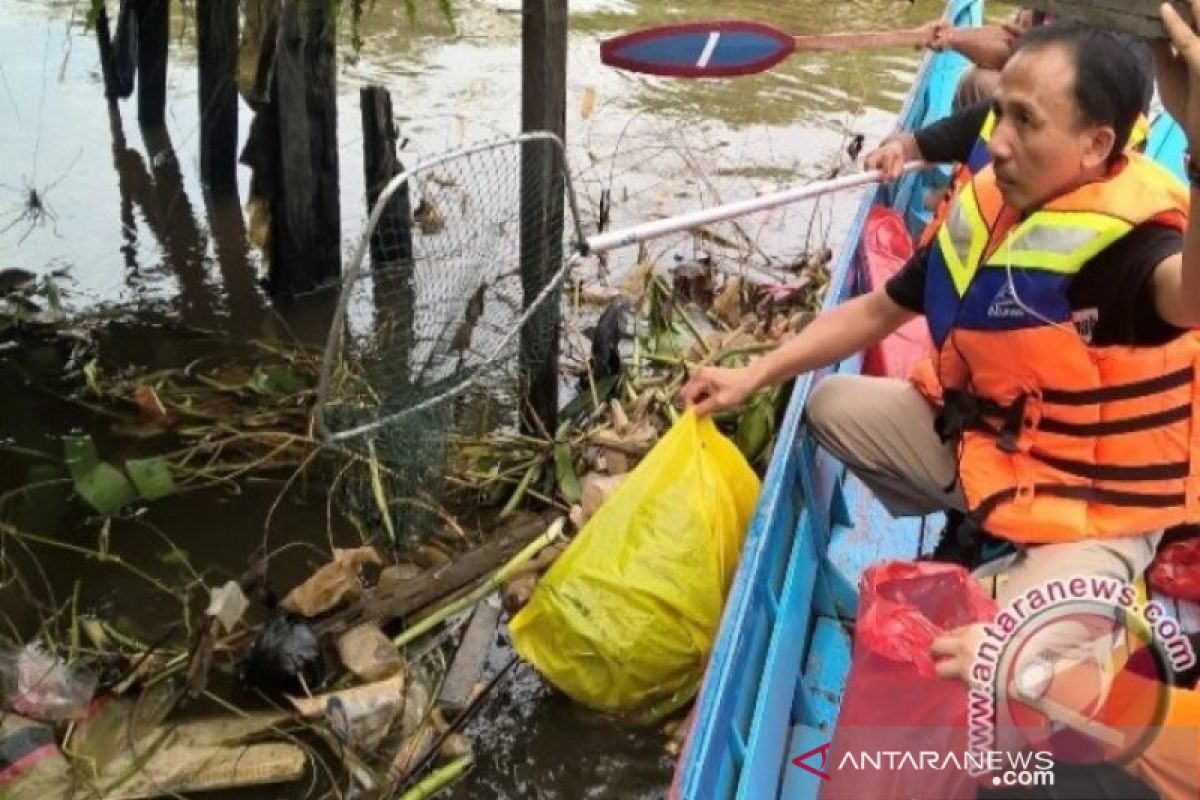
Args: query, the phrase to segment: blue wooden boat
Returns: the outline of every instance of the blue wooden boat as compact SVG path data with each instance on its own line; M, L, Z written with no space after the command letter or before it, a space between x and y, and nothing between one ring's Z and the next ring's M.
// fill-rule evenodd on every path
M850 636L845 623L856 616L858 581L865 567L883 559L910 559L934 548L943 524L942 515L895 520L841 464L819 448L802 423L802 410L813 384L831 372L860 372L863 358L859 356L797 379L730 595L704 683L693 712L694 722L678 766L671 796L687 800L764 799L810 800L816 798L821 778L790 761L831 741L850 664ZM914 237L929 218L922 199L934 176L927 172L867 192L832 272L826 307L843 302L868 286L858 245L872 207L885 206L901 213ZM947 115L956 84L968 62L955 53L930 53L923 62L899 118L900 128L913 130ZM1171 118L1162 112L1155 115L1147 152L1182 177L1184 137ZM958 26L981 25L984 0L950 0L947 15ZM1195 628L1195 608L1178 608L1186 627Z

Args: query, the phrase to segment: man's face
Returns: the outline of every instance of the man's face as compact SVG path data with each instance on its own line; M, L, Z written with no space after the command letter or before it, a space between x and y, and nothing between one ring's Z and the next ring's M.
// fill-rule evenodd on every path
M1075 67L1068 49L1056 44L1030 51L1020 52L1009 61L1002 72L996 98L997 123L989 144L999 188L1007 204L1027 213L1054 198L1101 176L1114 136L1112 127L1081 124L1074 97Z

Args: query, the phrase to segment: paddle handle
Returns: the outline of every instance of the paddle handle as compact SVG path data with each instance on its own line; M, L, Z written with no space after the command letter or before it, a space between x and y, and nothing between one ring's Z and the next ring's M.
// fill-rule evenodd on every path
M587 238L582 247L583 253L598 253L639 243L673 233L687 230L839 191L880 182L882 171L874 170L784 190L741 201L734 202L606 233ZM905 173L930 167L925 161L910 161L902 167Z
M831 51L908 46L923 46L927 42L928 32L921 28L852 33L845 33L818 35L800 35L794 36L796 51Z

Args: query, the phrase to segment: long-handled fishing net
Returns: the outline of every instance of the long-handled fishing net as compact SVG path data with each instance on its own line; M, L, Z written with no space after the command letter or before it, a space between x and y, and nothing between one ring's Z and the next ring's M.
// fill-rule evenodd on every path
M530 367L557 356L560 286L583 256L878 180L878 173L866 173L781 192L589 238L583 237L575 196L561 141L550 133L530 133L457 150L419 164L394 178L381 192L348 265L326 347L318 389L315 424L325 440L354 450L371 460L371 492L377 505L390 509L380 522L393 538L419 538L435 525L451 443L519 424ZM408 205L413 209L410 223L393 212ZM527 408L524 420L538 422Z

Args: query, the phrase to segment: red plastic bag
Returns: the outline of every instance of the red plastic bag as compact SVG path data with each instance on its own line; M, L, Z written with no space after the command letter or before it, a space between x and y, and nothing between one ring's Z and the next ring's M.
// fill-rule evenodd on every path
M831 748L830 780L822 782L822 800L951 800L975 797L976 785L966 771L947 766L948 754L954 753L959 764L968 750L966 684L937 677L929 650L933 640L942 633L967 624L992 620L997 606L972 577L960 566L927 562L886 562L866 570L860 585L859 613L855 632L854 653L837 728Z
M913 244L901 214L892 209L878 206L871 209L866 222L859 250L860 263L868 289L880 288L905 265L914 253ZM863 374L907 379L915 363L930 354L933 349L926 321L918 316L902 326L881 342L868 348L864 353Z
M1148 578L1151 586L1155 591L1175 598L1192 601L1200 601L1200 531L1189 531L1187 538L1181 538L1161 546L1150 568Z

